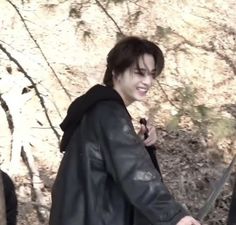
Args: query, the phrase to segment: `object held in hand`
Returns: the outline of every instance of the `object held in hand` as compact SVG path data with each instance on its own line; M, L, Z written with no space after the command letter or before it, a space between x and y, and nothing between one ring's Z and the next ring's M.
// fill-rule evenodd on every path
M157 170L159 173L161 177L162 180L162 178L160 168L156 157L155 150L156 152L156 147L153 145L149 146L145 146L145 147L147 150L149 154L154 166ZM141 118L140 120L140 124L143 124L145 126L146 130L146 133L145 131L144 136L145 140L148 136L148 133L147 122L145 118Z

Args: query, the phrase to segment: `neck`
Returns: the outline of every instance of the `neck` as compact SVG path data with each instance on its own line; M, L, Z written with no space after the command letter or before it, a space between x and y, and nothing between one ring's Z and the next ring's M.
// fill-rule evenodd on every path
M126 107L127 107L131 104L132 104L133 101L129 100L126 98L124 96L120 90L118 90L120 89L114 86L113 88L121 97Z

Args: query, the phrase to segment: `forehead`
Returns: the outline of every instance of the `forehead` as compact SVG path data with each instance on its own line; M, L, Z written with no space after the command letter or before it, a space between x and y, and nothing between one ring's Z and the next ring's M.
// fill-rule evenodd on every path
M150 70L154 70L155 68L155 64L154 57L152 55L148 54L143 54L145 55L140 56L137 61L135 66L137 66L141 68L145 68L143 69L148 68Z

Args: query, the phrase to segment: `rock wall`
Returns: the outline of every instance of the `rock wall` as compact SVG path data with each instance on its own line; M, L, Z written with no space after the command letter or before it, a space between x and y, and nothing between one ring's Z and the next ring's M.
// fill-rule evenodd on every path
M62 134L59 125L66 113L66 109L72 100L83 93L95 83L101 82L106 64L106 55L115 42L125 35L136 35L145 37L157 43L165 54L166 63L164 71L150 93L150 98L145 102L136 104L129 108L135 119L141 116L151 115L155 125L165 127L167 119L176 113L176 109L171 103L176 101L174 94L176 89L188 86L196 91L195 104L223 110L227 117L236 119L236 54L236 31L235 27L236 19L236 2L232 0L223 1L165 0L156 1L152 0L131 1L113 0L102 1L44 0L1 0L0 5L0 96L1 103L0 118L0 145L1 167L13 174L26 176L28 172L24 168L20 154L22 148L31 149L36 164L45 184L50 190L61 155L58 150L59 141ZM230 140L230 151L220 153L228 160L235 152L235 146L231 145L233 140Z

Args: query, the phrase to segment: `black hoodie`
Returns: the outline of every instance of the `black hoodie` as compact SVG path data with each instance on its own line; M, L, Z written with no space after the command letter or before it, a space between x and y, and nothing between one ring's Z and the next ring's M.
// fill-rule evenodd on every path
M63 152L65 151L70 139L72 136L74 131L78 125L82 118L85 113L99 102L103 101L112 100L119 102L126 109L124 102L120 96L113 88L104 86L97 84L90 89L83 95L75 99L68 108L67 115L63 121L60 125L61 128L64 132L61 142L60 147L60 151ZM150 146L147 146L146 148L148 152L155 167L161 175L161 173L160 168L155 155L155 151L156 149L154 145ZM129 114L128 110L127 113Z
M64 132L61 142L60 146L60 150L61 152L66 151L66 147L74 131L78 125L82 118L85 113L99 102L103 101L112 100L119 102L122 105L126 108L124 103L122 99L118 93L111 87L108 87L97 84L90 89L83 95L75 99L68 108L67 115L63 121L60 125L61 128Z

